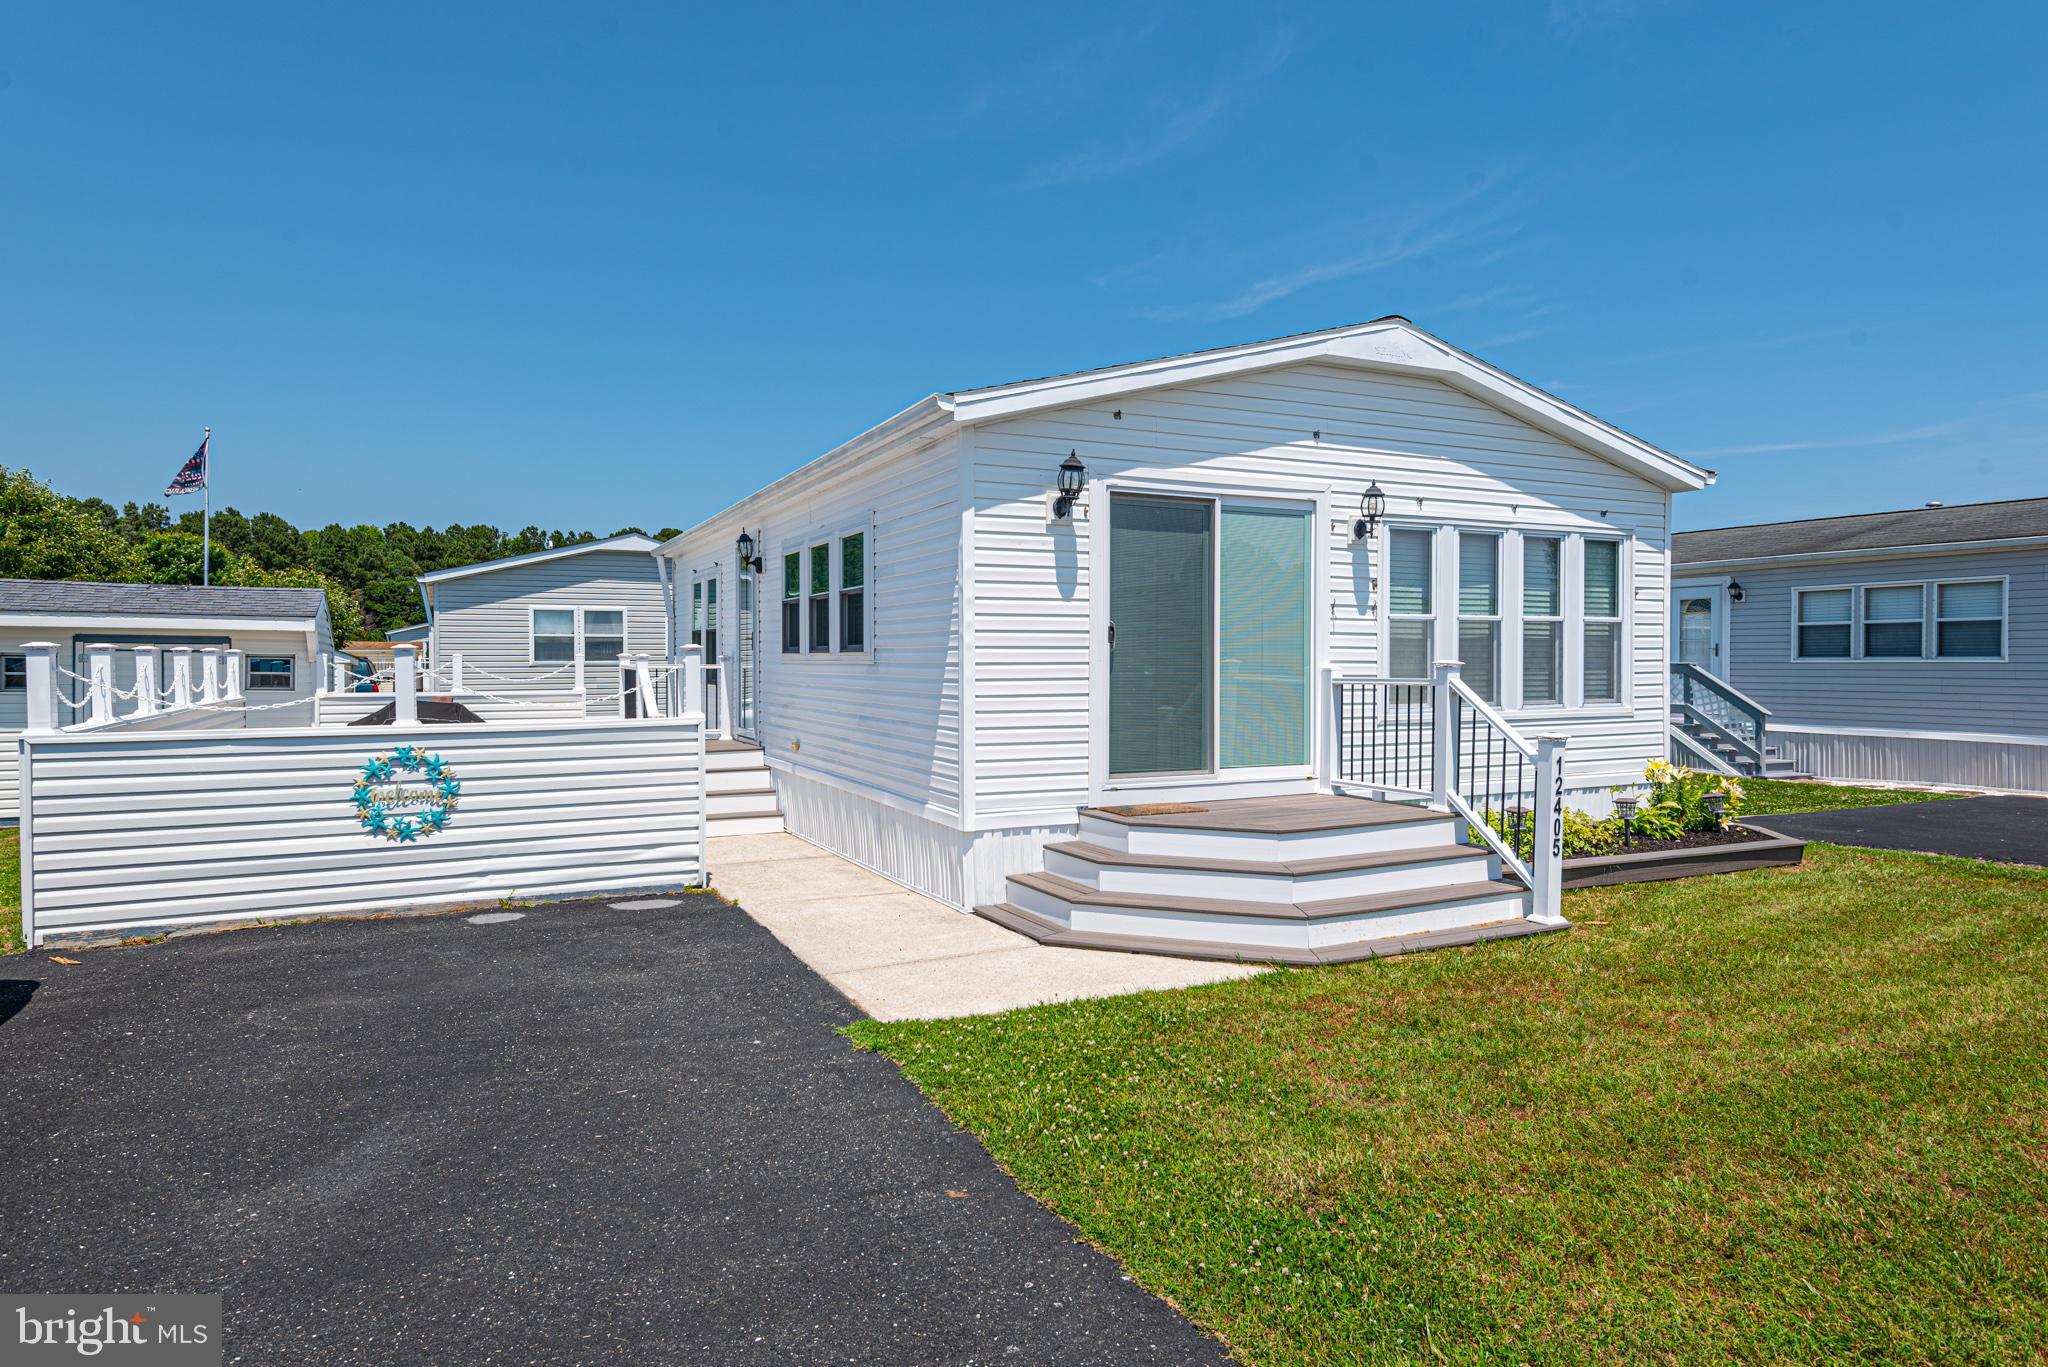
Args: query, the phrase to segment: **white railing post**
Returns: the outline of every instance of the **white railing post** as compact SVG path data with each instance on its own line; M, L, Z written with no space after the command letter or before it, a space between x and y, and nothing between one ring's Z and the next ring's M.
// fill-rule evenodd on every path
M632 705L634 683L632 656L622 653L618 656L619 678L618 716L623 719L634 716L635 711Z
M638 653L635 658L636 670L639 681L639 693L642 717L661 718L664 714L654 684L654 677L650 669L650 656L645 653Z
M1319 671L1321 705L1315 709L1319 763L1317 767L1318 788L1333 792L1341 774L1342 708L1333 668L1325 667Z
M87 646L89 720L97 725L113 720L113 645L104 643L94 643Z
M572 653L572 688L579 693L586 693L585 667L583 655L579 649Z
M1568 738L1561 736L1536 736L1536 807L1532 867L1533 920L1552 925L1566 925L1561 906L1563 854L1564 785L1563 758Z
M58 729L55 682L55 660L58 647L51 642L27 642L21 648L25 656L26 676L26 719L24 729L29 732L50 732Z
M206 647L201 650L201 675L199 691L199 701L202 705L216 703L220 698L220 647Z
M338 655L331 660L332 677L331 692L342 693L348 691L348 672L347 663Z
M154 715L159 709L159 647L151 645L139 645L134 648L136 705L134 715L139 716Z
M316 695L328 693L333 676L330 665L330 656L328 652L321 652L317 659L314 681Z
M1434 661L1432 698L1434 731L1432 749L1432 808L1439 811L1451 811L1449 800L1455 778L1456 746L1454 691L1452 684L1461 676L1461 662L1456 660Z
M170 700L173 708L182 709L192 706L194 696L192 670L191 648L181 646L172 648L172 673L170 683Z
M395 725L417 725L418 680L416 673L416 647L410 643L398 643L393 646L393 665L395 700Z
M452 693L460 694L464 689L463 671L463 653L454 651L450 656L448 667L448 690Z
M682 648L682 689L680 710L682 714L696 716L702 726L704 710L704 666L702 645L690 644Z
M241 701L245 652L237 648L229 648L221 654L223 671L222 694L225 701Z

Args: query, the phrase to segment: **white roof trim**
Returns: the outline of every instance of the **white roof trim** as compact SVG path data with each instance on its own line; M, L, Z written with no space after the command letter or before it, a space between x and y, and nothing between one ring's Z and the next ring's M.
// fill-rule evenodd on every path
M306 632L318 619L317 615L283 618L231 617L205 617L159 614L81 614L0 612L0 629L65 629L78 631L97 629L117 631L138 628L170 632L219 631L298 633Z
M1314 361L1330 362L1439 380L1673 492L1702 489L1716 480L1714 474L1650 444L1484 362L1402 319L1383 319L1361 325L953 394L944 400L962 424L982 423L1049 408L1099 401L1125 394Z
M528 564L597 551L641 551L652 553L661 544L653 538L637 533L629 533L618 536L431 572L417 576L417 582L422 585L489 572L511 566Z

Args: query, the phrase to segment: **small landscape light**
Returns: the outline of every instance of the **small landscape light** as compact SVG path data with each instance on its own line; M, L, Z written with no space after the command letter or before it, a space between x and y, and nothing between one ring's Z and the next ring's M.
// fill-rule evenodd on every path
M1725 825L1723 817L1728 799L1725 792L1717 789L1706 794L1704 799L1705 805L1714 818L1717 829Z
M1632 843L1632 821L1637 809L1639 800L1633 796L1617 796L1614 800L1614 806L1623 823L1623 838L1625 846Z

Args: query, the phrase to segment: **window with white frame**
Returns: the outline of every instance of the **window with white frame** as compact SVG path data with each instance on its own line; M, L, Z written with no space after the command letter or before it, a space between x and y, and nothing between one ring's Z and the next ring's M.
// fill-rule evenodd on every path
M625 613L622 609L596 608L533 608L531 612L531 645L530 662L538 665L571 663L580 656L586 662L614 662L626 649Z
M1924 632L1925 590L1922 584L1869 586L1863 588L1863 657L1872 659L1921 658L1925 649Z
M802 553L798 550L784 553L781 616L782 631L781 650L784 654L800 654L803 646L801 624Z
M830 542L824 542L811 547L809 552L808 645L810 653L829 653L832 648L831 617L831 593L832 571Z
M863 653L866 648L866 590L865 533L852 533L839 540L840 581L839 596L840 633L839 649L848 653Z
M1796 607L1796 656L1801 659L1846 659L1851 657L1852 590L1848 588L1798 590Z
M250 690L280 689L289 690L294 686L294 657L266 657L250 656L246 658L245 675L245 687Z
M1587 537L1582 543L1583 697L1586 702L1619 702L1623 693L1623 647L1621 542Z
M572 609L536 609L532 611L532 639L531 662L539 664L572 662L576 657L576 611Z
M1499 655L1501 598L1500 561L1501 535L1461 530L1458 534L1458 647L1462 677L1478 696L1489 702L1499 703Z
M1936 653L1938 658L2002 658L2004 653L2005 583L2001 580L1940 582L1936 586Z
M26 656L18 654L0 655L0 691L22 691L26 689Z
M1562 537L1527 535L1522 536L1522 702L1523 706L1563 704L1564 624Z
M1428 679L1432 673L1434 624L1433 572L1434 568L1434 532L1425 529L1397 528L1389 531L1387 608L1388 620L1387 675L1399 679Z

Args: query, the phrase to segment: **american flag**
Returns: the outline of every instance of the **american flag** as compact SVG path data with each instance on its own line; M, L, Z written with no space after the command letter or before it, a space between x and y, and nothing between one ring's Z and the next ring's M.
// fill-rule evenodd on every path
M177 495L200 491L207 484L206 467L210 435L210 431L202 440L200 447L185 463L167 488L166 495Z

